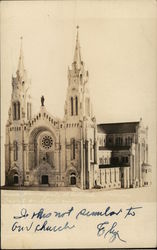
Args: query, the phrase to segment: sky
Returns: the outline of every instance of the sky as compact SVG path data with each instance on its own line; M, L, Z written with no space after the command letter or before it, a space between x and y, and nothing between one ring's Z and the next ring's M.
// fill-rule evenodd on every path
M24 64L32 83L31 86L31 93L34 113L38 112L40 107L40 97L44 94L46 108L53 115L63 119L64 105L68 81L67 80L67 70L73 60L76 36L76 26L79 25L79 32L82 58L89 73L89 85L93 106L94 113L98 122L114 122L137 121L142 117L145 126L149 126L150 162L155 165L156 140L155 142L156 126L156 99L157 37L157 11L155 1L123 1L125 0L109 1L104 1L11 1L1 1L1 8L2 12L1 17L1 108L2 122L1 126L2 152L2 164L4 167L4 156L3 147L5 140L5 126L8 115L12 88L11 85L11 77L16 73L20 48L20 37L23 36Z

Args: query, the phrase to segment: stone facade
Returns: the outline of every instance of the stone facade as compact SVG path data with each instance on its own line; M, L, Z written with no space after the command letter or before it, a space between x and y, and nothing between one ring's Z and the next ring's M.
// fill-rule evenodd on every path
M101 188L126 188L144 186L150 184L150 177L151 167L148 163L148 142L147 144L148 129L143 126L142 122L127 123L97 124L96 119L93 115L88 83L89 74L84 65L81 56L78 29L77 31L76 44L72 66L68 70L68 86L64 109L64 118L61 120L51 115L47 110L44 104L44 97L41 98L41 106L39 111L36 115L32 115L32 106L31 97L29 93L30 85L30 81L27 76L27 73L24 67L22 45L22 40L18 66L16 77L12 77L12 90L11 101L6 128L5 161L6 181L6 185L22 186L20 185L29 186L48 185L53 187L66 186L76 186L82 189ZM148 179L146 168L149 167L149 174Z

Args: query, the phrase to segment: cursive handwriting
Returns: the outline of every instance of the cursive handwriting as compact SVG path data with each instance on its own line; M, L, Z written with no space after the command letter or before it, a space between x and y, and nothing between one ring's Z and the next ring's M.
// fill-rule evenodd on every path
M48 218L52 215L51 211L50 213L44 213L44 208L41 208L38 212L34 213L36 212L33 212L31 219L35 218L39 219L43 219Z
M64 226L55 226L57 225L51 226L47 225L48 223L47 219L42 225L38 224L35 228L35 232L40 231L54 231L52 232L62 231L68 229L70 230L76 226L74 225L70 226L69 223L70 222L66 222Z
M72 212L74 209L72 206L68 211L64 212L62 212L54 211L55 217L59 218L63 218L65 215L70 216Z
M30 211L28 212L26 208L22 208L16 216L13 216L13 222L11 226L11 231L20 233L25 232L32 232L36 233L41 232L45 232L60 233L66 230L70 231L79 227L80 222L83 218L85 223L94 217L94 221L98 218L103 217L103 222L97 224L96 233L98 237L102 237L107 240L111 243L118 239L121 242L126 242L121 236L121 234L119 230L117 221L120 221L115 219L110 222L110 218L117 218L117 217L123 221L127 218L136 218L136 216L142 207L135 207L131 206L123 209L120 207L117 209L113 209L109 206L104 207L102 210L91 210L84 207L81 209L76 209L73 205L65 210L59 209L52 211L47 210L43 207L36 210Z
M16 216L12 217L15 219L19 219L28 217L30 215L27 213L27 209L23 208L20 210L20 216Z
M125 210L128 211L124 218L126 218L128 216L135 216L136 214L134 210L136 209L140 209L143 207L131 207Z
M97 226L97 236L103 236L105 239L108 235L109 237L109 242L112 242L116 240L117 239L118 239L123 242L127 242L125 240L121 239L119 232L120 231L116 229L115 231L115 229L117 225L117 221L116 223L115 221L109 229L104 228L106 227L104 226L110 224L108 223L110 222L106 221L102 223L99 223Z
M12 231L22 232L25 231L30 231L33 225L33 221L29 226L23 226L20 224L18 224L20 223L16 221L13 225L12 227Z
M118 216L122 211L122 209L120 209L117 211L112 211L110 207L108 207L104 210L106 211L88 211L88 210L84 208L85 209L80 210L76 216L76 218L77 220L79 216L83 216L90 217L95 216L93 217L100 216L111 216L115 215Z

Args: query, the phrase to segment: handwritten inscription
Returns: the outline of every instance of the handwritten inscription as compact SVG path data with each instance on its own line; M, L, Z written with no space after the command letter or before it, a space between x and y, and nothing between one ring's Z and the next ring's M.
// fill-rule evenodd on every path
M94 218L98 219L102 218L102 222L98 223L95 230L97 237L102 237L110 243L115 242L113 241L118 240L124 243L126 242L126 239L123 239L122 234L119 229L118 223L116 219L120 218L120 222L123 220L128 220L130 216L130 218L135 217L137 213L143 207L129 207L125 209L120 208L116 210L108 206L101 211L97 210L95 211L91 210L91 211L86 208L83 208L79 210L71 206L70 208L64 211L60 210L54 211L46 211L43 207L36 211L30 212L25 208L23 208L20 210L18 215L13 216L14 221L11 228L12 232L16 232L20 233L25 232L32 232L36 233L41 232L45 232L60 233L67 230L75 230L76 227L79 231L79 221L83 219L86 223L86 219L91 220ZM113 218L114 221L109 221Z
M76 215L76 219L78 219L79 216L84 216L88 217L95 216L93 217L102 216L107 216L105 217L109 216L118 215L122 212L122 209L117 210L119 211L114 211L110 209L112 208L108 207L104 210L106 211L89 211L86 209L85 208L79 211L80 212Z
M116 230L117 222L115 222L112 224L113 225L108 228L110 229L106 229L105 226L107 224L109 224L109 222L107 221L104 222L97 225L98 232L97 230L97 236L103 236L105 239L108 235L109 237L109 242L112 242L116 240L117 239L118 239L123 242L127 242L125 240L121 239L119 232L119 231L117 228Z

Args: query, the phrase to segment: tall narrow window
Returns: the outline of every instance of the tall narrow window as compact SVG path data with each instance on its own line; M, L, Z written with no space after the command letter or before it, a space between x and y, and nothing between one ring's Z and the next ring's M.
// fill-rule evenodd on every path
M17 114L18 112L17 116L17 120L21 119L20 118L20 102L17 102L18 110Z
M13 105L13 120L19 120L20 118L20 102L14 102Z
M73 97L71 97L71 114L73 117Z
M13 120L16 120L16 103L13 103Z
M14 155L14 161L17 161L18 159L18 150L17 141L14 141L13 145Z
M78 98L76 96L75 101L75 103L76 115L78 115Z

